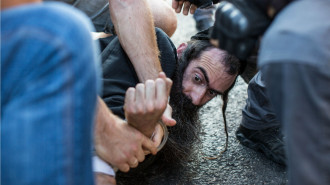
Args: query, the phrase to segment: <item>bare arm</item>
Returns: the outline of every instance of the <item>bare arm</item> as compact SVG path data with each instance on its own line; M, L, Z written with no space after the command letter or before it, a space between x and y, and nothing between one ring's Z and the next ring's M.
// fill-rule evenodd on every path
M138 163L135 162L141 162L145 159L143 148L152 152L150 153L156 154L157 150L155 145L152 141L137 130L130 126L125 122L118 117L113 114L107 107L100 97L98 100L98 108L96 116L96 122L94 130L94 145L96 152L96 154L106 161L114 166L118 167L122 171L127 172L130 167L136 167Z
M140 81L144 82L149 79L156 79L158 75L162 70L158 56L159 55L159 51L157 46L155 33L154 28L154 24L151 13L149 5L146 0L109 0L110 6L111 18L113 22L121 44L134 66Z
M150 9L149 3L145 0L109 0L109 6L112 20L116 30L121 45L127 54L131 61L134 67L140 82L144 82L149 79L156 79L158 75L162 70L158 56L159 54L154 27L154 23ZM176 123L169 115L165 115L162 119L166 125L172 126ZM168 105L169 109L171 107Z

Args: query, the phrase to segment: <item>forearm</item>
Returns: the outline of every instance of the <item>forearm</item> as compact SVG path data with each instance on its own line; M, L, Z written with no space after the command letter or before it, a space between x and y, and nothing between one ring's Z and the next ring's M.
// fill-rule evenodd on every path
M107 134L108 129L114 126L114 123L115 125L117 121L115 117L108 108L104 102L100 97L98 97L97 110L95 125L94 130L94 137L95 147L97 151L98 155L99 155L103 158L105 158L106 157L102 156L102 150L100 151L99 152L97 146L101 146L100 142L104 140L102 139L108 139L103 137L108 136L106 135L99 134L106 132Z
M109 0L110 6L111 18L113 22L118 36L121 44L130 59L141 82L144 82L148 79L156 79L160 71L162 71L160 63L158 56L159 55L159 51L157 46L154 28L154 24L151 13L149 5L145 0Z

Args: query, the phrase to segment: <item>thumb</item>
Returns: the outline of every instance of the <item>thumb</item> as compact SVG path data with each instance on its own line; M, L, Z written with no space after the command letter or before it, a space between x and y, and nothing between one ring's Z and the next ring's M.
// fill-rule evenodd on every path
M176 119L175 121L172 117L172 108L168 103L167 106L161 118L165 125L170 126L174 126L176 123Z
M171 116L164 114L163 113L161 120L162 118L163 123L167 126L175 126L176 124L176 120L171 117Z
M165 81L166 85L166 91L167 95L169 95L171 90L172 85L173 83L171 79L166 77L166 74L164 72L160 72L158 76L158 77L163 79Z

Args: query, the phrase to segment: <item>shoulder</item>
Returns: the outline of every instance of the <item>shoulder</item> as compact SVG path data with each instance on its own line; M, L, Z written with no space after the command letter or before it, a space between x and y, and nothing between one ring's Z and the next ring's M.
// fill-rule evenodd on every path
M328 30L330 27L330 21L326 21L330 14L329 10L330 8L330 1L321 1L323 0L316 1L304 0L302 1L295 1L290 4L284 9L279 14L275 19L268 30L266 36L272 34L276 34L279 36L288 34L292 34L310 37L318 34L311 34L314 33L321 33Z
M330 50L329 52L326 45L330 42L330 21L325 21L329 15L330 1L312 1L306 0L304 1L295 1L285 8L275 19L272 24L268 29L263 38L261 46L261 50L259 58L261 66L265 63L286 61L310 63L314 65L316 60L318 63L325 62L330 56Z

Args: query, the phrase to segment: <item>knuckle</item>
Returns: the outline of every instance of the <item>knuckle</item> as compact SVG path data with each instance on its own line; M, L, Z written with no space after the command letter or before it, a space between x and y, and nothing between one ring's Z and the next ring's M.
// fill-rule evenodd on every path
M144 88L144 84L140 83L139 82L136 86L136 89L143 89Z
M145 160L145 156L143 155L142 155L139 160L139 162L141 162Z
M135 144L131 146L131 150L134 155L138 150L138 146Z
M130 168L129 167L126 163L125 165L122 165L120 169L120 170L124 172L128 172Z
M166 109L167 105L167 100L166 99L162 101L161 105L161 109Z
M125 165L126 161L125 162L125 158L121 158L117 160L114 164L118 164L116 165L121 166Z
M157 105L157 109L160 110L165 110L166 106L167 106L167 102L165 101L159 101L159 103Z
M129 95L131 95L135 93L135 89L132 87L131 87L127 89L126 93L126 97Z
M155 107L153 103L152 102L148 102L146 106L147 111L148 113L152 113L155 109Z
M136 114L139 115L143 114L144 112L144 108L142 106L138 106L135 111Z
M156 84L162 85L165 84L164 79L160 78L157 78L156 80Z
M130 93L135 91L135 88L131 87L130 86L127 90L127 92L131 92Z
M144 83L148 86L150 86L154 85L155 81L154 83L154 80L148 80Z

